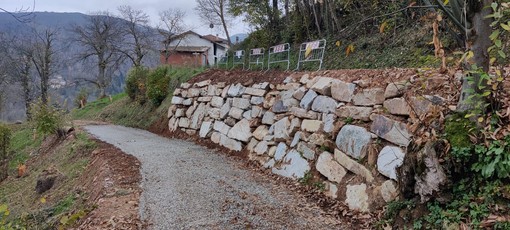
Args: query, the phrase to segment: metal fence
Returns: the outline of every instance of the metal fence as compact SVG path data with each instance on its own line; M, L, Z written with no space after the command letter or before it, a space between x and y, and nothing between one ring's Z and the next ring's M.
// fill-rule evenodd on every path
M287 68L284 70L288 70L290 67L290 46L289 42L284 44L280 44L269 48L268 57L268 71L271 67L271 64L283 63L287 62Z
M248 69L252 70L251 69L253 64L256 67L260 66L260 70L264 68L264 63L265 49L263 48L255 48L250 50L249 58Z
M235 68L236 65L241 65L243 70L245 65L245 59L244 61L245 54L244 50L236 50L234 53L233 60L233 64L232 68Z
M228 56L228 52L226 52L222 55L220 55L217 61L217 63L216 63L218 68L220 68L220 66L224 66L224 68L228 68L228 62L229 58Z
M315 41L302 43L300 46L299 57L297 66L296 70L299 70L302 65L307 62L319 62L319 65L318 70L320 70L322 66L325 50L326 42L325 38L320 40Z

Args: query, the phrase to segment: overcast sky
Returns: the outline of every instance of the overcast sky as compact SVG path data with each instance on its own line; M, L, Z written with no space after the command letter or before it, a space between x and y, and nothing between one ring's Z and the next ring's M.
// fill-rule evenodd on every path
M196 4L195 0L35 0L35 7L34 11L63 12L78 12L87 14L91 12L108 10L113 13L117 14L117 7L121 5L129 5L134 8L142 10L150 16L153 26L157 25L159 19L158 12L164 10L171 8L178 8L186 12L185 22L190 29L201 34L218 34L222 37L225 37L224 33L216 29L211 30L208 25L200 21L194 10ZM23 7L33 9L34 0L0 0L0 8L10 11L18 10ZM232 35L239 33L248 33L250 29L238 18L228 32Z

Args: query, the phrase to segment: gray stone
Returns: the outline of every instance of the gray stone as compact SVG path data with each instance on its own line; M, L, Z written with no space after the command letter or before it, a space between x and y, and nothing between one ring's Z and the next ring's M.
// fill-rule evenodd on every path
M227 93L229 97L237 97L241 96L244 92L246 88L239 83L235 85L230 85L230 86Z
M268 168L273 168L275 164L276 163L274 159L271 159L268 161L264 164L263 163L263 168L270 169Z
M369 106L373 105L382 104L383 103L385 99L384 94L384 90L380 88L375 88L371 89L364 89L360 92L354 95L353 100L354 105Z
M210 102L212 99L212 97L208 96L206 97L200 97L196 100L199 102Z
M222 90L217 86L215 85L209 85L207 89L207 95L210 96L218 96L220 95Z
M193 100L189 98L187 99L185 99L182 103L182 105L184 105L188 106L192 104L193 102Z
M274 159L277 161L281 161L284 157L287 152L287 145L285 143L281 142L277 145L274 155Z
M389 83L386 88L384 93L384 97L387 98L391 98L403 95L404 92L407 87L407 82L399 82L397 83Z
M262 89L252 88L246 88L246 91L245 89L244 93L249 95L263 97L265 95L266 91L267 90Z
M337 107L337 102L333 99L329 97L325 96L317 96L313 102L311 109L314 111L324 113L334 113Z
M305 84L307 84L310 80L310 75L308 74L304 74L300 79L300 83Z
M186 82L182 83L181 82L180 88L187 89L191 87L191 84Z
M380 137L388 141L401 146L407 147L411 140L412 135L409 132L405 124L400 122L398 122L381 115L374 115L371 117L373 121L371 127L371 131Z
M261 89L268 89L269 87L269 83L267 82L262 82L264 83L259 83L252 85L252 88Z
M306 92L307 89L305 87L301 87L299 88L293 93L293 97L298 100L301 100L304 96Z
M310 147L306 144L302 142L299 142L298 146L297 144L297 151L301 153L303 157L309 160L314 160L315 158L315 151Z
M288 98L284 99L275 101L274 105L272 107L272 111L275 113L279 113L288 112L292 107L297 106L299 102L296 99L292 98Z
M255 148L254 151L257 155L262 155L268 151L268 143L266 141L262 141L258 143Z
M198 88L204 87L210 85L211 81L212 80L205 80L194 84L195 87L200 87Z
M224 123L225 122L219 121L215 121L213 127L214 130L220 132L222 134L227 135L229 131L232 128Z
M228 125L232 127L233 126L237 123L238 119L237 121L236 119L229 116L225 119L224 118L224 122Z
M384 182L383 182L380 187L380 193L384 201L388 203L394 200L398 197L399 193L394 181L388 180Z
M232 107L229 112L228 115L234 118L239 120L243 118L243 116L244 110L236 107Z
M236 151L241 151L242 149L242 143L238 141L231 139L226 136L222 134L220 134L221 136L220 141L220 145L225 147L231 150Z
M274 124L274 122L275 114L269 111L266 111L263 116L262 120L262 124L266 124L270 125Z
M219 144L221 139L221 133L217 132L212 132L211 137L211 141L214 143Z
M258 127L257 127L253 133L253 135L256 139L261 140L263 140L264 137L268 135L269 131L267 127L268 126L262 125Z
M373 182L374 178L372 174L367 168L356 161L347 156L346 154L335 148L334 153L334 157L337 162L345 168L351 172L362 177L368 182Z
M251 110L247 110L249 111L245 111L242 115L243 118L248 120L252 120Z
M180 108L176 109L176 110L173 116L177 118L179 118L185 116L185 112L183 108Z
M318 114L315 112L306 110L306 109L296 107L292 107L290 111L292 115L293 115L300 118L309 119L314 120L318 118Z
M412 97L410 98L410 102L412 109L412 111L419 117L423 116L430 112L431 111L433 107L433 103L425 98L423 97Z
M293 118L290 123L289 132L290 134L294 133L299 130L299 129L301 126L301 119L297 118Z
M304 134L302 132L298 131L299 132L296 132L290 145L291 148L295 147L299 142Z
M228 137L231 138L241 141L246 142L252 137L252 135L250 127L250 123L247 119L243 119L237 123L230 129L228 133Z
M261 107L257 106L252 106L251 114L252 118L258 118L262 116L263 114L263 109Z
M340 131L336 139L336 145L341 151L358 160L363 158L367 154L368 148L371 142L371 134L364 128L352 125L344 125Z
M250 107L250 101L248 99L240 98L233 98L232 106L235 107L242 109L246 109Z
M229 113L231 109L231 107L232 99L227 99L225 103L222 106L220 110L220 117L221 119L225 119L225 118Z
M181 97L175 96L173 96L171 102L172 105L178 105L183 104L181 103L185 100Z
M315 145L319 146L323 146L328 138L323 134L317 133L312 133L308 138L309 143L315 144Z
M301 129L305 131L313 133L319 131L321 128L323 124L323 122L318 120L303 120L301 125Z
M288 83L286 84L278 84L276 88L278 90L282 91L287 90L291 90L291 89L293 90L301 86L300 85L299 83Z
M230 89L230 85L229 85L224 88L223 89L221 95L222 98L226 98L228 95L228 90Z
M185 117L181 118L179 120L178 126L184 128L188 128L190 124L190 119L189 119Z
M373 110L371 107L367 107L349 106L343 106L339 108L338 108L335 113L336 115L342 118L351 118L357 120L369 121L370 120L370 116Z
M199 136L202 138L206 138L209 133L212 129L212 122L208 121L209 122L202 122L202 124L199 132Z
M284 118L273 124L271 128L273 129L273 135L275 140L286 140L290 138L289 136L289 132L290 122L288 118L289 117L284 117Z
M288 83L292 83L296 82L294 78L292 76L288 76L284 79L283 83L287 84Z
M188 97L196 97L200 96L200 89L196 88L192 88L188 90Z
M324 125L323 128L324 132L329 133L333 132L335 127L336 115L332 114L323 114L322 119Z
M254 152L255 150L256 145L260 142L258 141L254 138L251 138L249 143L248 144L246 148L249 152Z
M273 168L272 171L274 173L282 176L296 179L299 178L303 178L306 172L310 171L310 166L307 160L302 158L299 153L295 150L291 150L285 157L283 161L285 163L283 164L282 164L281 168Z
M217 108L211 108L208 110L208 114L210 118L216 119L220 119L220 116L221 110Z
M197 107L197 105L195 105L188 107L188 109L186 111L186 117L191 118L191 116L192 116L194 112Z
M253 96L255 97L251 97L250 103L254 105L260 105L264 103L264 99L263 97L259 97Z
M414 192L420 195L421 201L423 203L427 201L445 189L445 185L449 182L446 174L438 158L438 154L435 150L434 145L436 144L432 141L428 141L425 145L416 155L417 160L416 165L425 166L421 168L421 173L415 174L414 178L416 182L415 185Z
M332 82L336 79L334 79L327 77L318 77L315 82L316 83L311 86L311 89L323 95L330 96L331 96L331 86Z
M362 183L364 184L356 185L347 185L346 194L346 198L345 203L348 205L349 209L361 212L369 212L368 195L366 191L366 184Z
M377 168L380 173L385 176L391 179L397 180L397 168L402 165L404 160L405 154L401 148L392 146L385 146L381 151L378 156L377 163Z
M220 97L216 96L212 98L210 105L213 107L220 108L222 107L224 103L224 99Z
M271 157L275 157L274 156L276 152L277 146L271 146L268 151L268 155Z
M191 118L191 123L189 127L196 130L200 128L202 121L207 113L209 107L204 103L200 103L197 108L193 114Z
M337 81L332 83L331 89L331 93L333 98L339 101L346 102L351 102L352 99L357 85L340 81Z
M383 105L386 110L391 114L398 115L404 115L408 116L410 113L411 109L408 104L406 100L403 98L392 98L394 99L389 99L385 101Z
M301 108L308 110L313 101L318 95L315 91L311 90L308 90L306 94L305 94L301 100L300 104L299 104Z
M167 113L167 117L168 119L172 117L173 115L174 117L174 112L175 112L177 108L176 105L171 105L168 110Z
M173 117L169 119L168 127L171 132L175 131L178 127L178 125L179 119L175 117Z
M335 199L339 196L337 196L338 190L338 186L333 183L329 182L325 182L326 186L326 188L325 195L334 199Z
M328 152L324 152L319 155L316 165L316 169L329 180L335 182L340 183L344 177L345 177L346 173L345 169L337 162L333 159L333 154L332 154Z

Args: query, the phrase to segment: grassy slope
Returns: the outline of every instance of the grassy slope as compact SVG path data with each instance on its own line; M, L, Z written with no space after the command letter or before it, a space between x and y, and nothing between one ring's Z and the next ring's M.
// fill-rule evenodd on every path
M50 136L44 142L42 137L38 137L34 142L33 138L32 129L26 125L13 127L14 131L11 147L15 154L10 166L10 177L0 184L0 204L5 204L9 207L10 213L8 219L14 223L17 223L30 229L50 228L72 210L84 210L83 202L80 198L78 194L74 192L74 187L78 184L77 179L81 174L89 162L89 155L96 146L95 142L89 140L87 135L81 131L77 131L75 137L71 137L63 141L59 145L60 140L55 142ZM40 195L35 192L35 187L38 175L44 170L51 167L55 168L65 176L49 191ZM27 175L20 178L15 178L16 173L15 168L18 163L27 161ZM47 151L43 150L54 144L57 146Z

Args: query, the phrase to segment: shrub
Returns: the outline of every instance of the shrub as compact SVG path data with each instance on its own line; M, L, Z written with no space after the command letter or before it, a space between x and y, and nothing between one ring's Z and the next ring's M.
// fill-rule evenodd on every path
M43 135L56 134L60 136L59 130L61 130L65 123L65 114L60 110L52 106L44 104L41 100L31 105L32 121L33 125L35 129L38 133Z
M140 102L142 104L145 102L146 98L146 80L149 73L149 69L145 67L135 67L130 70L126 79L126 86L125 90L131 100L136 100Z
M159 106L166 97L168 93L169 85L171 77L169 73L170 67L165 66L161 66L152 71L148 76L147 81L147 97L154 105Z
M8 157L10 142L11 134L11 130L6 126L2 124L0 124L0 162Z
M81 108L85 106L87 102L88 95L89 95L88 91L84 88L81 88L78 94L75 98L74 103L77 108Z

